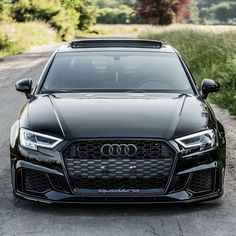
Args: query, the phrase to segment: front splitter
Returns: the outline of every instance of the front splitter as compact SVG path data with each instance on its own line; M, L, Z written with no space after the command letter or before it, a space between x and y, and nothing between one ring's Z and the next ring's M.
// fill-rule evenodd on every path
M186 191L182 191L177 193L173 193L160 196L151 195L135 196L115 195L111 196L105 195L94 196L82 195L74 195L66 193L58 192L53 190L46 193L44 197L36 197L26 193L16 192L13 194L17 197L28 200L33 201L44 203L49 203L80 204L146 204L179 203L188 203L204 201L211 200L219 198L224 194L220 191L199 196L195 197Z

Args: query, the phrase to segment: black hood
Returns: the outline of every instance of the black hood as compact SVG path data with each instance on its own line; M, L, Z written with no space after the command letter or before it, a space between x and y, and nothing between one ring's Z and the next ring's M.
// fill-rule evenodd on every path
M206 129L212 126L212 116L206 104L198 98L192 95L166 94L141 94L132 93L128 94L68 94L40 95L36 97L24 108L28 115L22 116L28 119L28 123L24 121L21 125L31 129L35 131L61 137L65 136L65 139L88 138L110 138L114 137L121 138L163 138L167 140L195 132Z

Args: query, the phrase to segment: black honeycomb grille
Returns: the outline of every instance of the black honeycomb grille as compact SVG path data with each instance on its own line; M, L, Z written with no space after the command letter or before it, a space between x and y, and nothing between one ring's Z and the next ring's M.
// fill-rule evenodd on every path
M133 189L137 188L140 189L165 188L174 162L175 153L166 143L154 141L137 141L124 140L120 141L81 141L75 142L65 149L63 155L66 167L72 183L75 188L84 188L99 189L104 188L115 189L120 188ZM115 144L134 144L137 148L137 152L135 156L131 157L124 156L124 157L119 156L115 157L104 157L101 153L101 149L104 144Z
M63 153L64 157L65 158L86 159L107 159L106 157L102 156L101 151L102 146L105 144L132 144L136 145L137 149L137 152L134 158L135 159L147 159L174 158L174 153L172 149L165 143L164 142L150 141L141 141L137 140L133 141L127 140L112 141L108 140L110 141L78 141L73 143L68 147L67 147Z
M45 192L50 189L50 186L48 178L46 174L36 171L28 170L24 170L23 172L25 188L26 191L42 193Z
M210 191L213 189L214 179L214 170L203 170L205 171L200 171L193 174L193 176L191 180L188 188L192 191L196 193L208 191Z

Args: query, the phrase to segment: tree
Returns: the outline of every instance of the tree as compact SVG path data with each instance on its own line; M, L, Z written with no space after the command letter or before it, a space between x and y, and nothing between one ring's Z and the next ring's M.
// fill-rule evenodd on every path
M78 25L77 25L79 30L85 30L89 29L90 26L96 23L96 17L97 15L96 10L96 6L94 0L61 0L62 3L65 8L73 9L80 15L78 23Z
M28 21L39 20L48 22L52 17L58 14L61 10L61 5L59 0L40 0L42 1L34 0L15 0L12 6L11 10L11 14L14 20L18 22L23 22Z
M156 25L156 24L163 25L167 25L172 23L175 21L181 22L185 19L184 18L189 16L190 14L189 6L191 2L191 0L138 0L136 4L135 5L135 9L138 15L142 18L148 23Z
M213 4L217 4L221 2L223 0L196 0L197 3L198 1L198 5L199 9L204 8L210 8Z
M234 2L235 3L231 3L231 8L229 14L230 19L236 19L236 3Z
M126 5L122 5L118 8L113 8L109 7L103 8L98 9L97 23L108 24L136 24L141 23L141 21L139 17L137 17L133 9L129 7Z
M197 24L200 22L199 19L199 14L200 14L198 6L198 2L197 0L193 0L190 6L191 15L189 19L188 18L188 23Z
M216 5L213 5L211 9L214 14L215 14L215 18L220 21L225 22L227 22L230 17L230 15L231 5L227 2L222 2Z
M18 22L24 22L38 20L48 23L57 30L61 38L66 40L72 38L77 33L75 31L88 29L96 20L96 16L95 12L96 10L93 0L30 0L15 0L12 1L11 14L13 19ZM0 12L1 10L1 3L0 5ZM10 1L12 0L3 0L6 1Z
M43 21L48 23L57 30L60 37L65 40L70 38L74 36L75 32L76 32L79 19L79 14L73 9L63 7L60 0L15 0L12 6L11 10L11 14L14 20L18 22L24 22L38 20Z
M122 5L126 5L131 7L132 6L135 4L136 0L95 0L98 7L101 8L109 8L107 7L114 8L118 8L122 6Z
M12 18L10 16L10 0L1 0L0 3L0 22L8 22L12 20Z

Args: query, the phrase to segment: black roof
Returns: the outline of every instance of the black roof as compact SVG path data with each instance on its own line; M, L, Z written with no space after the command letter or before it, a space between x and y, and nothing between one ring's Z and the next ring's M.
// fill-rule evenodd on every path
M163 47L164 46L162 42L158 41L150 40L145 40L125 39L126 40L118 39L89 39L87 40L82 40L74 41L70 42L68 46L72 48L92 48L111 47L128 47L147 48L154 48L159 49Z

